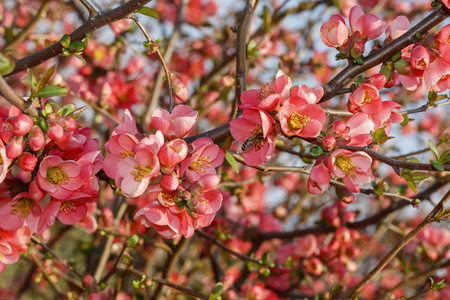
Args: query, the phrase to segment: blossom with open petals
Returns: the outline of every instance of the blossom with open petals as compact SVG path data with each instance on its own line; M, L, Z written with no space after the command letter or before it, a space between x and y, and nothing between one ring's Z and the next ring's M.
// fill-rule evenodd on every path
M356 193L360 193L360 185L373 181L374 177L371 173L370 169L372 164L372 158L364 152L360 151L352 152L345 149L339 149L332 152L328 159L328 170L335 176L343 179L344 183L349 190Z

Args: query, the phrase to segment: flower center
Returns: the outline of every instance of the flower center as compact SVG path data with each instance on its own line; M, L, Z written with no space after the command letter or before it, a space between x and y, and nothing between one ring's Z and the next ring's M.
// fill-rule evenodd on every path
M210 163L209 156L205 156L207 157L200 157L195 161L191 162L189 165L190 168L201 174L204 174L206 170L206 169L210 167Z
M34 204L32 200L29 198L21 198L13 207L11 211L11 213L17 216L20 220L27 219L29 215L30 211Z
M78 207L77 206L74 202L70 201L66 201L62 203L60 208L59 210L60 212L64 212L66 215L71 214L75 214Z
M355 172L357 168L351 161L350 159L343 156L340 156L336 158L336 166L340 169L348 176L355 178L356 176Z
M299 114L298 112L293 112L289 119L288 126L291 130L298 130L303 128L308 122L312 122L310 118L304 115Z
M131 171L131 174L134 175L134 180L137 181L141 181L143 178L151 173L153 169L152 167L137 165L137 164L133 167L137 170L135 171Z
M178 195L178 193L177 192L169 193L162 191L158 197L158 199L161 205L165 206L163 207L169 207L177 205L175 201Z
M3 158L0 152L0 164L3 164L4 162Z
M48 169L46 178L47 178L48 181L54 184L64 184L68 182L69 180L69 176L66 171L58 167L53 167L49 169Z
M370 103L373 97L366 91L364 94L364 98L363 103L367 103L366 104Z
M329 32L336 26L332 25L328 28Z
M263 87L257 94L257 99L261 101L262 100L271 95L274 94L274 93L273 89L269 83L266 83Z
M124 150L126 151L121 151L120 153L122 156L122 158L130 157L134 157L135 156L134 152L129 150Z

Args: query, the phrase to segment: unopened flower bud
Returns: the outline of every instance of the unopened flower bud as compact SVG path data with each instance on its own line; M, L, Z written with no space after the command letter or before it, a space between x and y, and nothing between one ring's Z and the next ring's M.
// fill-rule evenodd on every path
M29 144L31 148L33 151L37 151L41 149L44 146L45 142L44 134L39 126L36 125L32 128L29 140Z
M332 135L336 138L340 137L345 131L346 127L346 125L342 120L341 122L340 120L335 122L329 126L326 132L327 135Z
M19 164L22 169L22 170L30 172L34 170L38 159L37 158L37 157L27 152L23 152L19 157Z
M336 140L333 136L329 135L327 136L325 136L322 140L322 147L327 151L331 151L336 145Z
M343 202L347 204L350 204L355 202L356 201L356 197L353 192L349 191L348 189L343 187L340 187L335 189L337 197Z
M350 53L353 58L357 58L361 57L364 53L365 49L365 46L363 42L360 42L358 41L354 43L351 49L351 53Z
M8 121L10 122L11 126L11 131L14 135L18 136L22 136L28 133L32 128L34 124L33 120L28 115L22 114L21 115L9 119Z
M173 76L171 80L172 80L172 88L173 96L180 101L185 102L188 98L188 91L185 85L177 76Z
M161 187L165 192L172 193L176 191L179 186L179 180L177 176L173 174L167 174L163 176L161 180Z
M6 155L7 157L12 159L18 157L23 151L25 147L25 145L23 141L23 136L13 136L9 141L6 146Z

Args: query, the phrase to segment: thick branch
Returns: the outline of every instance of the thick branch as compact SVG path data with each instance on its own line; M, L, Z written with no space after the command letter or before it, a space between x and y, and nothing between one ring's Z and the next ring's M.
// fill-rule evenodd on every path
M131 0L114 9L93 17L83 24L70 34L70 41L75 41L84 39L86 35L97 30L98 29L109 24L127 17L139 8L150 2L152 0ZM19 60L15 62L15 69L7 75L12 75L25 70L28 68L32 68L62 53L62 45L57 42L50 46Z
M235 100L233 104L232 115L231 117L233 118L237 115L238 106L241 94L246 90L247 86L246 62L247 52L247 34L250 23L251 18L256 4L256 0L248 0L244 10L242 18L240 22L239 27L237 34L236 57L236 91Z
M23 98L18 95L8 84L4 78L0 75L0 94L8 100L9 102L17 107L25 113L29 115L34 117L38 117L39 116L38 111L35 107L32 106L31 102L24 101Z
M319 103L324 102L336 96L336 91L340 90L354 78L361 73L389 59L398 52L409 45L418 41L417 35L420 36L425 33L444 20L450 15L441 7L433 12L405 33L385 46L370 55L364 59L364 63L361 65L352 63L343 70L329 82L323 86L325 93Z

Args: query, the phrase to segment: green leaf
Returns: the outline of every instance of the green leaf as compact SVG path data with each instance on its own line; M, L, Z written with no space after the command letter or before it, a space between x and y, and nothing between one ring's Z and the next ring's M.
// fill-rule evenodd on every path
M67 90L65 87L47 85L36 95L40 98L45 98L49 97L66 95L68 91Z
M271 273L270 269L268 268L263 268L260 270L260 274L266 277L270 275Z
M159 18L157 13L153 9L146 7L140 7L136 12L141 14L146 15L153 18L157 19Z
M61 116L59 115L67 116L76 110L77 108L74 103L69 103L67 104L66 104L58 110L56 114L59 116Z
M0 53L0 73L2 76L7 74L11 72L14 69L15 65L14 61L8 57Z
M374 134L374 138L375 142L381 143L382 144L386 142L386 141L390 139L387 135L384 128L380 128L376 130Z
M341 285L336 285L331 288L329 297L328 299L330 300L335 299L341 294L343 290L343 286Z
M237 174L239 174L239 170L237 162L233 156L227 151L226 152L225 157L227 161L232 167Z
M376 185L374 189L374 192L379 195L383 194L384 190L384 187L386 178L384 178L377 184Z
M129 247L133 247L137 245L138 244L140 239L138 235L137 234L133 234L128 240L128 245Z
M38 93L47 85L50 79L54 73L56 66L57 65L54 65L48 69L41 78L37 84L36 91Z
M81 66L85 66L86 62L84 58L83 58L78 54L76 54L74 53L75 56L82 61L83 65Z
M215 296L219 296L222 293L223 289L223 284L222 282L218 282L213 289L211 293L211 294Z
M430 90L428 93L428 95L429 105L433 105L434 107L434 103L437 99L437 94L434 90Z
M407 181L408 186L416 193L417 193L417 189L416 185L414 181L410 175L411 174L406 174L402 177Z
M408 124L409 120L409 118L407 114L403 114L402 117L403 115L403 121L400 123L398 123L402 126L404 126Z
M450 161L450 154L449 152L450 150L447 150L443 152L439 160L440 163L445 163L449 161Z
M415 181L420 181L425 179L431 176L427 175L429 174L423 173L411 173L407 174L412 177L411 178Z
M432 140L430 139L429 138L428 143L429 147L436 159L437 161L439 158L439 154L436 146Z
M70 46L70 35L66 34L60 39L59 43L65 48L66 48Z
M322 148L323 147L317 146L315 146L310 149L310 153L314 156L317 157L323 154L324 152Z
M442 165L442 164L437 161L433 160L430 160L430 161L434 168L438 170L439 171L443 171L444 169Z
M73 44L72 42L68 48L68 50L71 52L83 52L85 48L84 47L84 43L80 41L74 41Z

